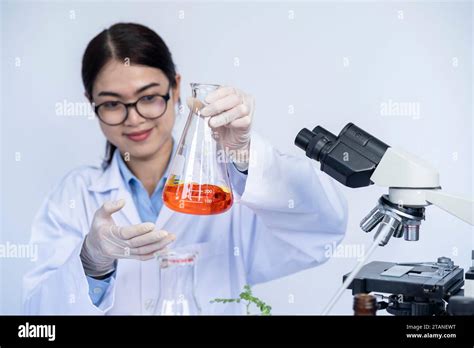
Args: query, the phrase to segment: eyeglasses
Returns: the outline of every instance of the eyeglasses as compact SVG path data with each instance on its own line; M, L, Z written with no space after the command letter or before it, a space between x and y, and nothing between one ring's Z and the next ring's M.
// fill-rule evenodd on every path
M130 107L134 107L138 114L145 119L156 119L162 116L166 111L168 102L170 98L169 92L165 95L154 94L143 96L133 103L125 103L118 101L108 101L95 106L94 110L96 114L102 122L108 125L113 126L122 124L127 119L129 114L128 111Z

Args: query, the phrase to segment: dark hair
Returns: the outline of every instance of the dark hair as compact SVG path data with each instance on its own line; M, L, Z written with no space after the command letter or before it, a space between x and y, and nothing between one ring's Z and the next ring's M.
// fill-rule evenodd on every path
M176 68L172 58L171 52L163 40L157 33L145 26L133 23L118 23L104 30L96 36L89 42L82 59L82 79L87 94L91 101L93 85L99 73L109 60L114 59L120 60L125 62L125 58L132 64L143 65L160 69L166 76L170 83L170 88L176 87ZM106 147L106 151L103 166L105 169L111 163L116 147L107 140Z

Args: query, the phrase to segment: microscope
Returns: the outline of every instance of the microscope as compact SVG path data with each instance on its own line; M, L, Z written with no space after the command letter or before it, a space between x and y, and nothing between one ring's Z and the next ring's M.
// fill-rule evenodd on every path
M367 187L373 184L379 186L388 187L388 194L382 195L377 204L361 221L360 226L363 231L369 232L377 228L374 238L380 246L386 245L391 239L404 237L407 241L419 241L421 221L425 219L425 208L434 205L470 224L474 225L474 201L448 194L442 191L439 181L439 174L430 164L405 151L391 147L352 123L348 123L337 136L320 126L315 127L312 131L305 128L298 133L295 139L295 145L305 151L307 157L320 162L321 170L345 186L353 188ZM353 294L376 292L393 293L387 298L389 303L381 302L380 307L395 315L429 315L446 314L445 303L449 301L447 313L455 315L460 314L474 314L474 263L464 278L464 270L453 264L449 258L441 257L435 262L400 264L374 261L362 267L349 286ZM474 262L474 250L472 256Z

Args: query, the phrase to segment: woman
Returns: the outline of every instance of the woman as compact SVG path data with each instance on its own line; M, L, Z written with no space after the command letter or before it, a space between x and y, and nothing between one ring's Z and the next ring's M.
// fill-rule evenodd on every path
M235 88L222 87L208 96L209 105L200 112L211 117L210 125L221 133L224 145L241 154L249 153L251 157L229 165L230 176L236 201L230 210L222 214L210 216L198 216L176 213L164 206L161 198L167 167L176 145L172 134L175 118L175 107L180 101L180 79L167 46L155 32L141 25L118 23L100 33L87 45L82 64L82 75L86 96L95 107L101 129L108 142L104 168L82 167L69 173L47 197L33 223L32 243L39 245L39 261L35 268L25 276L25 312L35 314L152 314L158 290L156 254L164 253L167 248L198 251L196 295L203 313L212 314L244 313L240 304L221 304L209 303L214 298L236 297L245 284L261 283L321 264L327 259L326 246L341 242L345 231L347 217L345 202L326 177L320 177L310 162L279 153L251 129L254 106L252 97Z

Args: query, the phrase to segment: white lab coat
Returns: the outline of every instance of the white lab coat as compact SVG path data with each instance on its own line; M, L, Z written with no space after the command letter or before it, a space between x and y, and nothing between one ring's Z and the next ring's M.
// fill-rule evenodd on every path
M327 260L327 246L341 241L345 232L347 220L347 210L345 201L330 178L320 173L315 162L279 153L254 131L251 143L251 161L247 176L237 171L233 165L229 166L235 201L231 209L223 214L208 216L196 216L177 213L163 206L156 222L156 227L176 234L175 248L182 248L198 252L196 288L196 298L204 314L244 314L242 305L210 303L210 299L237 297L245 284L253 285L288 275L320 264ZM80 259L81 246L90 226L95 212L105 201L125 198L127 203L121 211L112 215L117 225L137 224L141 222L130 194L121 178L116 160L105 170L94 167L82 167L72 171L56 186L44 201L33 223L31 242L38 245L38 260L34 268L24 278L24 309L27 314L151 314L158 293L157 260L141 261L126 259L119 259L116 272L99 306L93 304L88 293L89 287Z

